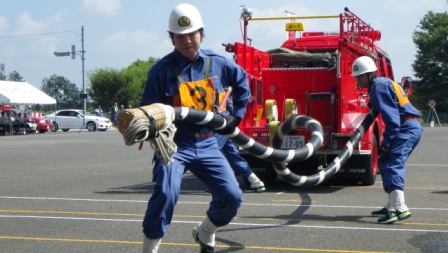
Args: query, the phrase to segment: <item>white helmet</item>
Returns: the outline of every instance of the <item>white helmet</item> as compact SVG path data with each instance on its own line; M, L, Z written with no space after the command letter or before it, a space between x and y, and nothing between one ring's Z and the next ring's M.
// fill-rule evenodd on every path
M365 56L361 56L355 60L352 66L352 76L358 76L365 73L377 71L377 68L374 62L371 57Z
M204 27L202 19L200 14L198 10L193 5L187 4L180 4L175 7L171 12L169 19L169 26L168 31L175 34L185 34L193 32L200 29Z

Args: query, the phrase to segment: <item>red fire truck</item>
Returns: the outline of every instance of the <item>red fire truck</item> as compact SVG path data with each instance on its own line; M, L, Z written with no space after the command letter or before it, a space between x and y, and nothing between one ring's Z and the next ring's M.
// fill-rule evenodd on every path
M314 175L334 160L369 111L367 89L358 91L355 81L351 74L351 65L358 56L368 55L375 59L378 67L378 75L394 79L391 61L387 53L377 43L381 38L381 32L374 29L346 8L343 13L335 15L315 16L252 17L252 12L242 5L243 43L224 44L226 51L233 54L235 62L244 68L248 74L252 97L247 109L247 113L239 127L245 134L262 144L270 146L270 138L277 127L288 118L295 115L306 115L315 119L321 123L324 133L324 141L320 149L304 161L288 164L289 170L298 175ZM381 142L384 125L380 116L378 116L357 145L352 155L334 177L343 179L348 184L372 185L375 181L378 169L377 155L378 147ZM271 20L285 20L285 30L290 36L280 47L265 51L252 47L248 38L248 27L251 22L267 22ZM248 162L254 172L264 181L268 183L277 178L272 164L241 150L241 154ZM339 32L309 32L304 30L304 23L294 21L308 19L332 19L339 23ZM283 139L282 149L294 149L302 147L309 141L311 134L307 129L298 128L291 132Z

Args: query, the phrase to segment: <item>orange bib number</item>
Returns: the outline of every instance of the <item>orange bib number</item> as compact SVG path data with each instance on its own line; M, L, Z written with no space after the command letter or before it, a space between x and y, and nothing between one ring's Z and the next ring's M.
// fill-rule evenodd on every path
M207 111L211 111L213 108L215 96L215 89L211 79L208 78L203 80L188 82L182 82L179 87L179 91L181 106L195 109Z

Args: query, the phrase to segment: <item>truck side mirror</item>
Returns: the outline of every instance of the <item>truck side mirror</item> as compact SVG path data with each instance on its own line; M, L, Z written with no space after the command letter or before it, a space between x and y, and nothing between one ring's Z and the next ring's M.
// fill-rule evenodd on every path
M401 85L403 89L408 96L412 94L412 78L410 77L402 77L401 81Z

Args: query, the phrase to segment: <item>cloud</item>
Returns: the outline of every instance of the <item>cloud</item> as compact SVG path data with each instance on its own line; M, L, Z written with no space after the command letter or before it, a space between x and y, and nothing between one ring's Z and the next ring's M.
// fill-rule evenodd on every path
M44 20L40 21L35 21L28 12L21 13L18 17L17 20L17 27L13 33L16 35L23 35L36 34L48 31L49 28L58 23L67 12L64 11L50 17Z
M121 0L84 0L82 8L82 10L86 15L91 16L116 16L119 14L122 4L121 5Z
M104 62L114 62L119 64L123 67L138 59L145 60L149 57L154 57L156 58L161 57L173 50L173 47L167 36L166 38L161 38L156 34L143 30L139 30L131 32L118 31L100 41L97 45L97 51L102 55L107 55L108 59L103 59ZM114 68L118 66L110 66ZM102 67L101 65L96 67Z

